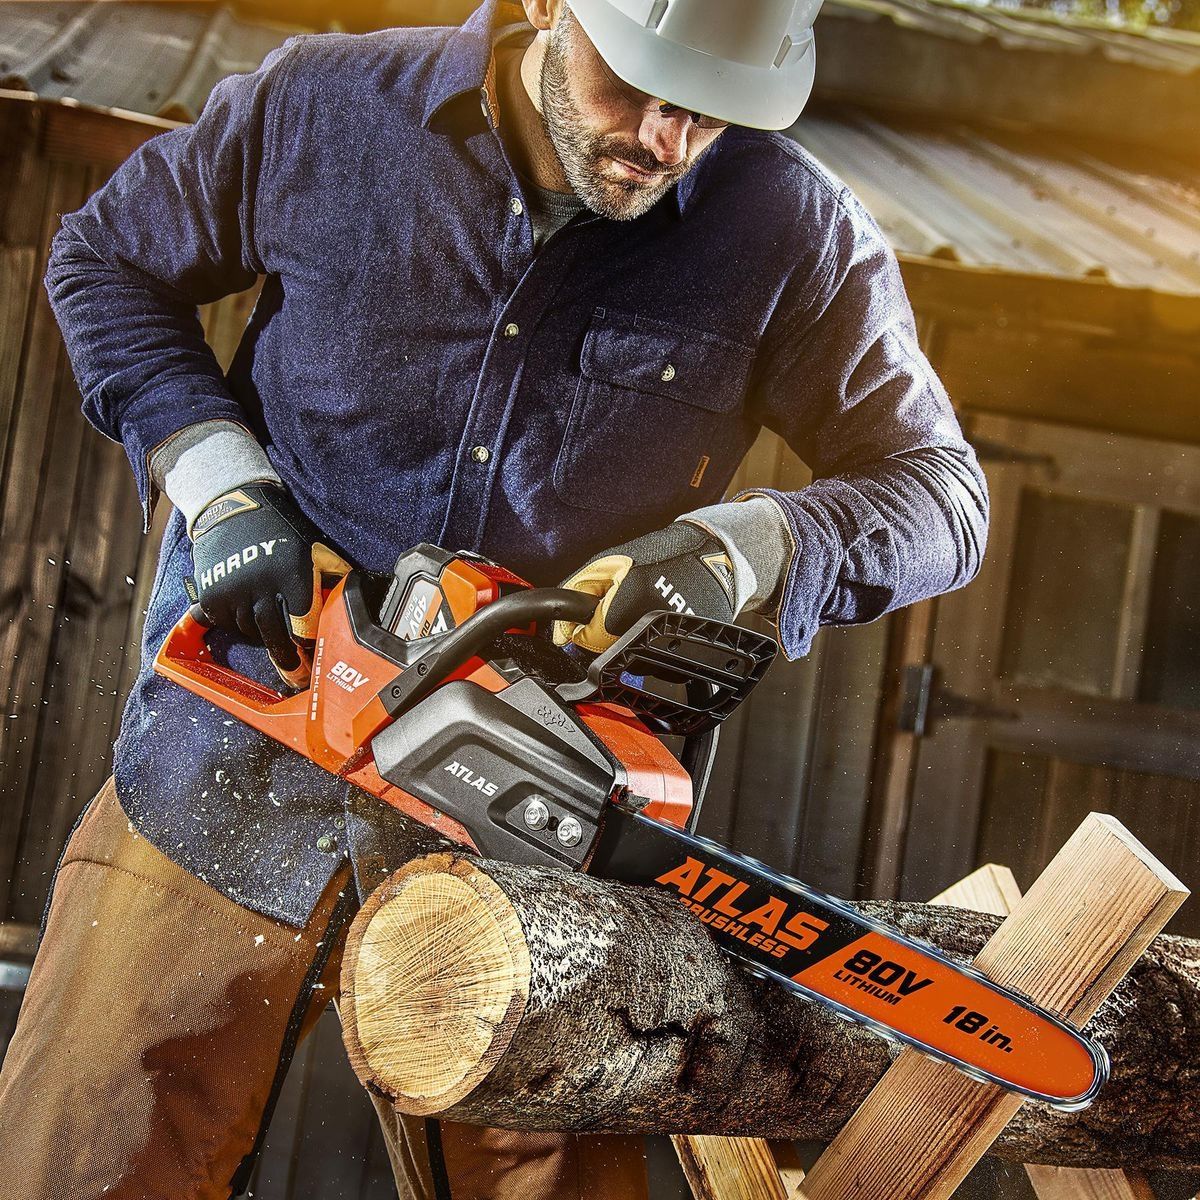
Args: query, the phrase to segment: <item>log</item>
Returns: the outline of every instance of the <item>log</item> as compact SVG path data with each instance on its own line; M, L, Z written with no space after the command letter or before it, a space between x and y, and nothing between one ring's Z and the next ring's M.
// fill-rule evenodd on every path
M409 862L370 896L351 928L343 964L343 1020L349 1058L363 1084L405 1112L485 1125L534 1130L682 1133L826 1140L837 1132L887 1069L896 1047L767 981L752 978L718 950L703 926L668 894L546 868L519 867L446 852ZM1025 1104L992 1149L1009 1160L1060 1165L1186 1169L1200 1161L1200 942L1166 935L1157 937L1087 1027L1111 1053L1114 1075L1095 1105L1080 1114L1062 1114L1042 1104ZM973 958L1000 925L995 916L921 904L863 902L859 910L935 943L964 962Z

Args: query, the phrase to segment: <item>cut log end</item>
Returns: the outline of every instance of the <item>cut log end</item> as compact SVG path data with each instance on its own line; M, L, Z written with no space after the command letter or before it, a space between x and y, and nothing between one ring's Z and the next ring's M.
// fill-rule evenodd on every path
M387 1096L402 1111L419 1116L442 1111L472 1091L507 1048L529 996L530 965L528 949L512 904L489 878L467 861L437 854L410 864L372 896L348 942L343 965L343 1007L351 1009L353 1041L347 1046L356 1069L374 1090Z

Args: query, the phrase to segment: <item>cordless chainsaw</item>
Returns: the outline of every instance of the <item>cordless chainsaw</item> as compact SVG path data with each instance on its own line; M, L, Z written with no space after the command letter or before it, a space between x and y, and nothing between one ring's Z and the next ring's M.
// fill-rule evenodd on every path
M597 598L572 590L537 588L485 559L422 545L400 558L392 578L353 571L329 583L312 652L311 678L305 690L286 695L219 664L206 643L208 624L194 605L168 635L156 659L155 670L368 793L486 858L573 868L627 883L666 887L705 924L720 947L751 971L978 1078L1070 1111L1089 1105L1108 1076L1104 1049L1029 999L845 904L692 832L713 759L717 729L763 677L777 650L774 640L747 628L664 610L649 614L586 666L544 636L556 619L585 623ZM663 738L681 739L674 754Z

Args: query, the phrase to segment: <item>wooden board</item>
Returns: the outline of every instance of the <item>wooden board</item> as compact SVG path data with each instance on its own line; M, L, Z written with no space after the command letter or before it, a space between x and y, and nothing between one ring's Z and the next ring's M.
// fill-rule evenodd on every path
M1032 1186L1040 1200L1155 1200L1154 1193L1146 1177L1141 1172L1114 1170L1073 1169L1040 1165L1028 1165L1026 1169Z
M673 1136L671 1140L695 1200L787 1200L787 1194L769 1144L764 1139L702 1136Z
M1147 1179L1141 1172L1114 1170L1068 1168L1029 1164L1025 1169L1038 1200L1154 1200L1154 1194ZM1011 869L988 863L934 898L933 902L1007 917L1022 895Z

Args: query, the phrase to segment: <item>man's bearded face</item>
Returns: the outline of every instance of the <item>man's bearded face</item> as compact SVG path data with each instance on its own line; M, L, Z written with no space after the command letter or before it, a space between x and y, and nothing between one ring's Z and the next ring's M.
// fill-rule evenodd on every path
M699 127L690 115L677 109L664 116L654 99L626 85L609 69L566 4L550 32L539 86L543 121L571 189L593 212L612 220L633 220L648 211L679 179L689 172L722 129Z

